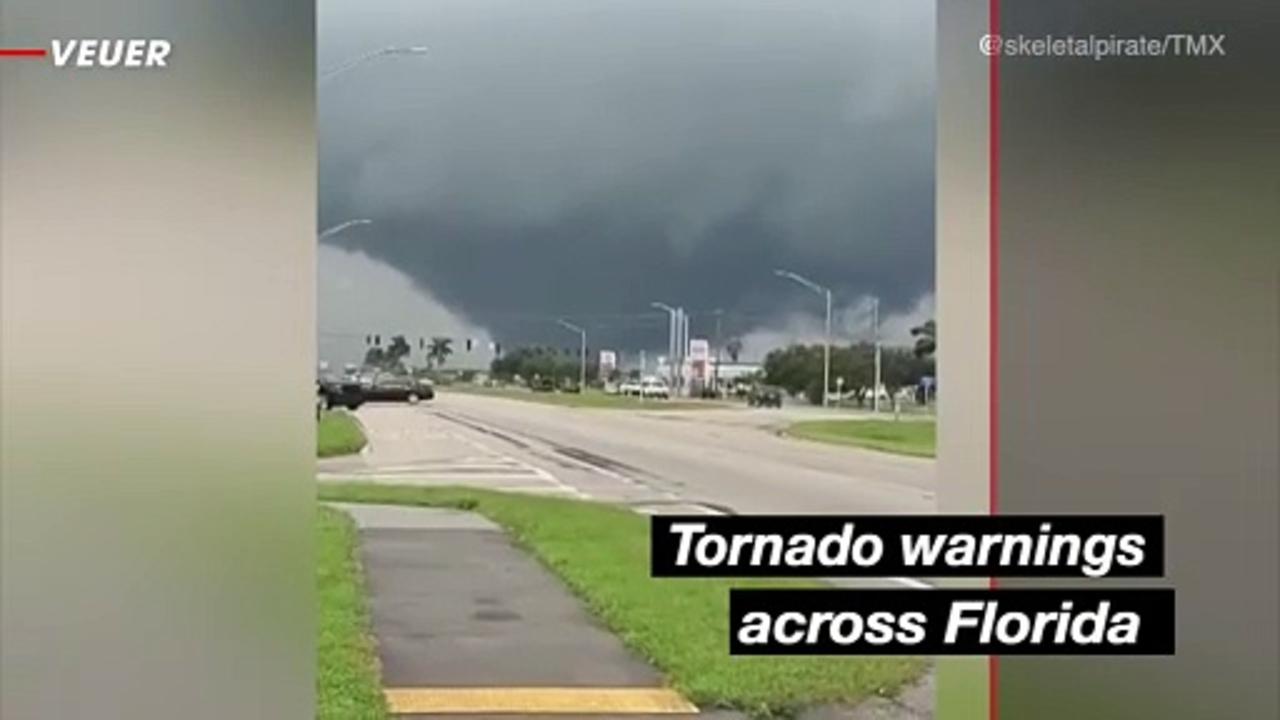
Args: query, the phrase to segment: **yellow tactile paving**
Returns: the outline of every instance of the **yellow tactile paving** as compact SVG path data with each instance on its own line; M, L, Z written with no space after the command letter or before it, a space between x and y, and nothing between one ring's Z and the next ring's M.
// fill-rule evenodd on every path
M384 691L392 714L498 714L502 713L543 714L695 714L699 709L674 690L659 688L511 687L452 687L448 688L389 688Z

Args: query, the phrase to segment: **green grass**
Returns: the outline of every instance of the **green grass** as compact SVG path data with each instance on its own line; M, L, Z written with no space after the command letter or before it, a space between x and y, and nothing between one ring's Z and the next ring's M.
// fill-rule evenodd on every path
M902 420L820 420L799 422L790 426L785 433L795 437L833 444L844 445L905 455L924 457L934 457L936 453L936 423L932 421Z
M317 455L323 458L357 453L365 446L366 440L360 424L348 413L341 411L329 411L322 414L317 427Z
M892 695L924 670L923 661L904 658L731 657L728 652L728 591L730 587L801 586L805 583L781 581L733 581L725 579L655 579L650 577L648 518L621 507L579 501L465 489L326 484L319 491L325 500L453 507L477 511L503 526L517 544L529 550L564 581L623 642L666 674L670 683L698 706L738 709L759 717L792 715L802 707L826 703L853 704L874 694Z
M613 409L676 410L688 410L724 407L722 403L713 401L640 399L632 396L612 395L596 390L591 390L585 393L534 392L522 388L510 387L489 387L470 385L455 385L437 388L443 392L454 392L497 397L558 406L581 408Z
M357 533L350 520L340 513L326 508L319 508L316 538L318 610L317 718L324 720L380 720L387 717L387 710L382 692L362 580L362 574L356 558Z

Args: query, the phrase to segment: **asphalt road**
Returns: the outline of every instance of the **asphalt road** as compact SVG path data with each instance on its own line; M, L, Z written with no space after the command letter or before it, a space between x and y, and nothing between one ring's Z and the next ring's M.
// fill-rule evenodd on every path
M804 408L777 410L736 408L684 411L641 411L561 407L509 399L443 392L434 401L417 406L369 404L356 412L370 439L369 449L358 457L321 461L321 479L360 480L432 485L464 485L563 495L629 503L646 510L766 513L929 513L934 511L934 461L778 437L776 430L795 418L822 416L823 410Z

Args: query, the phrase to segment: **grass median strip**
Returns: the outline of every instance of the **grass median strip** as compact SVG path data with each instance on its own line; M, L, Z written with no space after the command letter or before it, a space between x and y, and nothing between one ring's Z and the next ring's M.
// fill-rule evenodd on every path
M731 657L728 653L728 591L730 587L804 587L810 582L710 579L656 579L649 576L648 518L621 507L581 501L455 488L327 484L319 490L323 500L448 507L476 511L504 527L515 542L531 552L562 579L621 640L664 673L675 689L698 706L738 709L756 716L788 715L805 706L832 703L852 704L877 694L892 695L924 670L924 662L908 658L806 657Z
M362 428L353 416L343 411L327 411L322 414L317 426L317 455L322 458L353 454L358 452L366 445L366 439Z
M936 425L934 421L908 420L823 420L796 422L786 429L786 435L808 440L919 457L934 457L936 453Z
M360 566L357 560L357 530L343 513L321 507L317 517L316 542L318 613L316 717L322 720L380 720L387 717L387 707L381 687Z

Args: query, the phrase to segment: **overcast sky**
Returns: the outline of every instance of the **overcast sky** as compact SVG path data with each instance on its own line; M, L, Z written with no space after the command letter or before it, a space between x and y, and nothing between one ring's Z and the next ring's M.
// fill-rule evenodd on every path
M528 342L574 343L554 319L561 316L588 326L593 348L665 348L666 321L647 306L656 299L694 312L694 336L714 333L713 309L723 309L721 335L744 337L748 354L821 333L821 298L771 275L776 266L799 272L836 290L837 331L851 341L867 335L869 294L881 296L886 333L904 341L909 324L932 314L933 280L934 20L931 0L320 0L320 69L384 46L427 45L430 55L390 58L361 66L321 84L319 104L321 141L320 224L325 227L356 217L375 220L331 240L320 252L321 357L358 350L366 332L493 337L509 347Z

